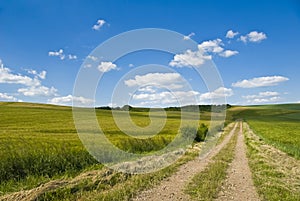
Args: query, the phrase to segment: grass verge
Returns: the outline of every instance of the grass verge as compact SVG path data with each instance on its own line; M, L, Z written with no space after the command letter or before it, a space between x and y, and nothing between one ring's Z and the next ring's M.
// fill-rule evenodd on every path
M39 200L110 200L128 200L134 197L137 193L141 191L152 187L157 184L162 180L172 175L177 170L179 166L193 159L198 156L198 152L193 150L188 152L180 159L176 163L161 170L157 172L145 174L135 175L113 172L112 171L103 169L101 172L110 172L107 174L101 174L97 179L93 178L83 179L74 185L56 189L57 190L46 192L38 197Z
M249 160L249 165L251 169L255 186L262 200L285 200L296 201L300 200L300 164L299 160L289 156L281 151L271 146L266 144L260 137L254 134L252 130L249 129L248 125L244 123L244 128L245 139L247 147L247 153Z
M236 128L235 134L225 147L215 156L213 158L213 162L209 164L209 165L205 170L198 174L194 176L190 183L189 183L185 189L185 192L190 195L192 199L199 200L213 200L217 195L220 190L221 184L225 179L227 170L234 157L234 152L237 140L237 132L239 132L239 128Z

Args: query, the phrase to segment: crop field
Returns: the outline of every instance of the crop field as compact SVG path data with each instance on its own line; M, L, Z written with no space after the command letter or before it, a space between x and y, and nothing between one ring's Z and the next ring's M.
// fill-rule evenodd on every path
M276 105L241 107L236 107L231 109L229 116L233 115L231 116L234 118L241 118L248 122L252 130L267 143L272 145L281 150L299 159L300 159L300 104L287 104L285 105Z
M141 175L134 175L112 172L91 156L81 142L75 127L71 107L29 103L18 103L0 102L0 196L35 188L53 181L67 181L68 185L62 182L62 187L54 191L44 191L39 196L40 200L77 200L83 197L87 200L127 200L131 198L139 191L150 188L171 175L183 164L194 159L197 155L193 150L187 153L176 163L157 172ZM255 133L262 142L275 147L288 154L294 159L299 160L300 156L300 104L291 104L289 105L252 106L234 106L228 109L226 123L231 125L224 130L228 132L232 129L233 121L243 119ZM116 147L131 153L149 153L161 149L173 141L176 135L180 132L181 112L169 110L166 113L166 121L161 131L149 139L149 133L144 133L136 138L131 138L121 131L114 120L111 110L103 109L96 109L96 117L105 135ZM141 127L147 127L153 121L158 121L163 117L159 112L150 114L148 110L141 109L129 111L131 120L135 124ZM273 178L276 184L277 177L267 173L254 177L255 184L260 188L265 188L270 190L259 193L264 197L277 200L276 193L282 191L281 187L264 186L258 181L262 179ZM248 149L253 153L249 160L252 171L264 171L265 166L261 167L255 147ZM210 125L211 112L201 111L199 124ZM210 175L219 174L216 168L212 168L213 174L207 170L197 176L210 179ZM121 119L126 117L127 111L118 110L113 112ZM187 120L191 122L195 119L194 113L186 112ZM226 149L220 152L219 157L228 159ZM227 164L222 173L223 177L215 184L220 184L225 177ZM134 134L135 130L128 127L127 132ZM247 143L252 146L253 142L247 136ZM286 190L288 198L293 191ZM192 187L201 192L194 183ZM230 146L234 148L233 140ZM232 153L229 158L234 159ZM211 193L207 197L214 197ZM223 135L218 141L223 140Z
M57 178L66 177L72 177L87 169L101 169L102 165L97 162L86 150L82 144L75 129L72 113L72 108L68 107L38 104L24 103L6 103L2 102L0 106L0 195L8 192L12 192L32 188L40 184ZM135 139L131 140L122 132L117 127L113 119L111 111L107 110L96 110L97 117L100 125L105 134L113 144L126 151L137 153L154 151L160 149L170 142L178 132L180 121L180 112L176 111L167 111L168 120L161 132L150 140L140 139ZM147 126L150 122L147 112L129 112L134 123L140 126ZM209 123L210 113L206 112L201 114L202 123ZM124 111L116 111L121 115Z

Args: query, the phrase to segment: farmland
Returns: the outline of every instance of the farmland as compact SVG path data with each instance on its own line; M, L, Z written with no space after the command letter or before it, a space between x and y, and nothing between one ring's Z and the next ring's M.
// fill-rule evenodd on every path
M38 193L38 197L44 200L74 200L84 198L88 200L127 200L135 196L137 192L157 185L164 179L171 176L183 165L194 159L197 155L194 149L189 150L181 159L169 166L157 172L139 175L113 172L101 164L88 153L80 140L75 127L71 107L48 105L44 104L0 102L0 196L44 186L44 190ZM284 186L286 198L297 199L297 195L293 194L297 181L297 176L294 180L285 173L281 173L279 178L277 172L265 171L266 167L271 167L268 160L263 162L264 158L259 155L260 148L254 147L260 143L265 143L269 146L277 148L289 155L291 164L296 164L300 157L300 104L291 104L287 105L251 106L234 106L227 110L226 124L233 125L229 123L242 118L259 139L256 143L249 134L250 130L245 131L250 167L254 175L254 183L260 189L269 189L259 192L260 196L270 200L276 200L278 195L282 190L282 186L277 185L266 185L267 178ZM172 141L180 130L181 112L169 109L166 113L167 119L162 130L155 136L145 139L150 136L146 133L133 140L119 129L114 120L111 110L101 109L96 109L96 117L105 135L116 147L131 153L150 153L163 148ZM215 159L219 165L218 160L227 161L226 167L218 168L213 164L201 174L194 178L208 178L212 175L224 175L216 181L216 185L222 183L225 177L228 166L234 156L232 154L236 139L230 142L230 152L226 151L229 145ZM130 111L131 120L140 127L147 127L153 119L149 119L149 110L138 109ZM210 112L203 110L200 114L200 122L209 125L211 116ZM50 192L46 186L52 182L61 187ZM190 189L197 189L198 196L202 197L200 191L193 182ZM113 111L122 118L126 111ZM162 118L158 112L151 117L155 120ZM293 181L291 185L285 184L283 178ZM187 116L192 121L195 116L190 112ZM217 192L206 195L211 199ZM225 134L229 132L232 126L225 129ZM219 141L223 141L223 134ZM256 176L255 172L262 172ZM210 184L211 179L207 179Z
M231 109L228 116L231 116L231 118L241 118L245 120L250 126L253 131L262 139L267 143L274 146L290 155L300 159L300 104L287 104L283 105L250 106L244 107L236 107Z
M24 189L30 189L40 184L58 178L67 177L73 177L83 171L90 169L101 169L104 167L96 161L86 150L82 144L77 134L74 124L71 107L56 106L40 104L22 103L3 103L0 103L0 154L1 158L0 165L0 193L3 194ZM97 117L103 130L110 141L123 150L138 153L153 151L160 149L170 142L178 132L180 120L180 112L172 111L168 111L168 119L162 131L156 136L149 141L141 139L131 140L122 132L118 128L114 122L111 111L105 110L97 110ZM131 118L138 126L146 126L149 122L148 111L142 112L131 112ZM207 112L201 114L202 123L209 123L210 114Z

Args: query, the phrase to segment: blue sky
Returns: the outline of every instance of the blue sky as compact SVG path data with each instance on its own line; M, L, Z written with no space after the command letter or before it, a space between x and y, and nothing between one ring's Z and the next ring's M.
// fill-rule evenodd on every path
M49 1L0 1L0 101L22 101L70 105L74 101L88 104L117 106L127 103L139 106L169 106L178 104L178 100L183 104L188 104L191 96L195 97L198 104L210 103L212 99L225 96L229 104L262 104L296 102L300 102L299 82L300 66L299 51L300 37L300 2L284 0L278 1L216 1L194 1L190 0L182 1L170 0L162 1ZM108 39L124 32L145 28L156 28L174 31L184 35L183 41L193 41L197 43L197 48L172 54L164 52L147 50L129 54L115 61L101 60L101 55L87 58L96 47ZM90 67L82 65L86 58L92 60L97 64L96 68L103 77L99 83L95 97L73 96L73 87L80 68ZM208 57L206 61L215 63L225 86L209 90L191 67L201 68L200 62L204 53ZM112 101L111 96L118 82L122 84L121 91L125 93L125 88L136 87L136 91L119 96ZM166 67L158 68L154 65L146 67L139 71L139 65L157 64ZM187 81L191 88L185 88Z

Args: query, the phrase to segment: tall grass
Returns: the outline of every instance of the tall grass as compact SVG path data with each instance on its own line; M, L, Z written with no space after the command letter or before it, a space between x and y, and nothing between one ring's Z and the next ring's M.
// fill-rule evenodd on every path
M0 103L0 195L8 192L17 191L24 189L29 189L51 179L55 178L73 176L98 163L85 149L78 136L75 128L72 113L72 108L59 106L25 103ZM181 113L171 111L167 113L168 118L164 127L157 135L151 138L143 139L130 138L123 133L117 126L114 121L111 111L103 110L97 110L96 113L99 123L107 138L122 150L134 153L141 153L159 150L165 146L176 137L179 129ZM136 124L140 126L147 126L149 123L148 111L144 112L131 112L131 117ZM204 115L203 119L210 119ZM97 166L98 169L103 166ZM160 118L159 116L154 118Z

